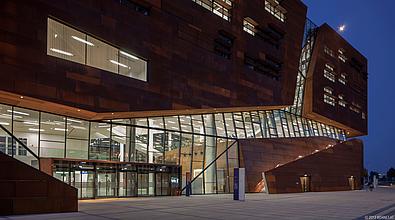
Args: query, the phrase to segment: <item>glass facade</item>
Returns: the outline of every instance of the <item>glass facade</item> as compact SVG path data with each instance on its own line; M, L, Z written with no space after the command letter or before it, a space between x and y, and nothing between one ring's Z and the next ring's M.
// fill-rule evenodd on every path
M102 161L106 163L110 161L117 162L153 164L151 165L181 166L180 181L180 186L184 188L187 181L197 177L192 184L192 194L219 193L227 193L232 191L233 168L238 167L239 162L237 139L248 138L277 138L323 136L343 140L347 137L343 130L301 117L284 110L237 112L191 115L185 115L101 121L89 121L0 104L0 124L10 131L20 142L13 141L11 137L2 131L0 135L0 151L13 156L33 166L37 166L38 160L21 147L21 142L42 158L51 158ZM101 182L110 182L114 181L118 184L124 183L127 179L116 174L116 178L111 176L113 171L109 167L97 168L93 171L89 170L74 172L80 180L78 187L85 187L84 190L91 190L87 181L94 177L98 187ZM150 183L157 180L156 173L136 175L142 180L140 194L154 195L150 189ZM105 185L102 191L96 191L95 197L122 196L118 188L116 192Z

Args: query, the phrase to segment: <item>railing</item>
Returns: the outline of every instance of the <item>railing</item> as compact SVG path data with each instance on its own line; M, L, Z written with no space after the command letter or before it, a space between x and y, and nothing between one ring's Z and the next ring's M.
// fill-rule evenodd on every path
M197 175L189 182L187 182L185 186L181 189L181 193L188 188L191 189L192 185L193 182L198 178L219 159L223 155L233 146L237 143L238 145L238 140L236 140L232 143L221 153L212 161ZM230 167L227 168L230 169Z
M39 170L40 170L40 160L36 153L35 153L21 141L16 137L7 129L2 125L0 125L0 128L11 138L11 142L3 147L8 148L7 150L8 152L10 148L9 147L11 144L11 153L2 152L14 158L18 159L18 160L27 164ZM26 150L26 155L20 155L20 152L25 152L20 150L20 146L21 147L25 150ZM18 152L16 148L16 147L16 143L18 143Z

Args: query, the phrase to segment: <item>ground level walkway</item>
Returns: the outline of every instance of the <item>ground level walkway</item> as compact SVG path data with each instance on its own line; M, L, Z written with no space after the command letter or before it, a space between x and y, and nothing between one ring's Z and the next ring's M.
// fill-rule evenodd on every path
M74 213L50 214L0 217L0 219L50 219L71 220L78 219L82 220L91 219L99 220L104 219L173 220L186 219L190 220L201 219L221 219L225 220L238 219L246 220L251 219L371 219L379 219L378 216L385 217L384 219L391 219L395 220L395 188L380 188L371 192L363 190L356 191L334 192L301 193L291 194L276 194L272 195L260 194L247 194L245 202L235 201L232 200L232 195L212 195L183 197L162 197L140 198L116 199L90 200L80 201L79 206L80 212Z

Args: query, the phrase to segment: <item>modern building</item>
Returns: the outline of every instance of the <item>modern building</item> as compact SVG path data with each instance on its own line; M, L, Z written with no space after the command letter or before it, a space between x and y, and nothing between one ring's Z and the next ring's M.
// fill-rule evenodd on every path
M363 164L363 143L353 137L367 135L367 60L332 28L326 24L318 26L306 18L307 7L299 0L116 0L100 1L2 0L0 4L0 148L4 174L0 179L10 182L37 176L53 181L65 188L67 196L83 199L116 197L182 195L190 182L192 194L208 194L231 193L233 189L233 169L239 167L246 168L246 191L274 193L314 191L349 190L359 188ZM13 194L0 198L1 203L19 202L44 204L44 202L17 192L19 188L15 184ZM48 211L72 210L76 206L54 207ZM29 166L14 165L16 159L37 169L33 171ZM66 189L68 184L79 190ZM38 183L33 189L42 189ZM56 195L57 202L63 197ZM48 189L55 185L47 184Z

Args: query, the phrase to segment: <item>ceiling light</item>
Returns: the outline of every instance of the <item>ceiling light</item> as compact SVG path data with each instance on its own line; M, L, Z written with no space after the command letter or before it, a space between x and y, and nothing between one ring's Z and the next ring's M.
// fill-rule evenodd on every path
M16 118L14 119L18 118L22 118L22 116L14 115L13 117L12 115L8 114L2 114L1 113L0 118L12 119L12 117Z
M81 125L82 121L72 119L68 118L67 117L67 121L79 123L80 123Z
M65 55L70 56L74 56L72 53L57 49L53 48L50 48L51 51Z
M25 124L38 126L39 124L36 122L26 121L22 122Z
M77 129L86 130L86 128L84 127L71 125L72 128Z
M114 60L108 60L112 63L118 65L125 68L128 68L128 66L124 64L118 62Z
M4 125L8 126L10 124L7 122L0 122L0 125Z
M54 130L59 131L67 131L67 129L61 128L54 128Z
M27 130L32 131L42 131L40 132L46 131L44 129L30 128Z
M139 58L135 56L130 54L123 51L120 51L121 54L136 60L139 60Z
M29 114L24 112L15 111L9 110L6 111L12 113L13 111L14 114L18 114L22 115L29 116Z
M72 38L78 41L86 44L90 46L94 46L94 44L90 42L75 36L72 36Z

